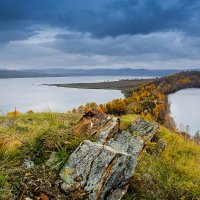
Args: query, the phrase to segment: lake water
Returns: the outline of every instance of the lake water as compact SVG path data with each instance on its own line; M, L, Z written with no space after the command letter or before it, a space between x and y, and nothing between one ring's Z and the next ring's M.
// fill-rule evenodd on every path
M45 86L40 84L62 83L99 82L103 81L136 78L148 78L146 77L139 77L99 76L90 76L88 77L62 77L40 78L28 78L6 79L0 79L0 111L4 113L4 114L15 109L15 106L20 112L25 112L29 110L33 110L36 112L40 112L49 110L60 112L64 112L80 105L89 102L94 101L99 104L108 102L115 98L124 98L123 94L119 91L115 90L104 90L86 89L82 89L64 88L53 86Z
M185 129L187 125L189 125L190 133L192 136L197 132L195 131L200 130L200 89L185 89L177 92L173 94L169 95L169 99L171 116L174 120L178 129L180 130Z

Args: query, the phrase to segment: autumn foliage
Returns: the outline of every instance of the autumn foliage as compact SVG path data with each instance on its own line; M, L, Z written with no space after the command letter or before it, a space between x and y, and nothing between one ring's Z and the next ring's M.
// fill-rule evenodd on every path
M167 95L175 92L182 89L189 88L200 88L200 71L192 71L190 72L183 72L166 77L156 79L152 82L148 84L142 86L132 91L132 94L128 97L124 99L115 99L105 104L98 105L94 102L88 103L85 106L81 105L78 109L74 109L73 112L78 112L83 113L93 109L97 109L101 112L104 112L109 114L120 115L127 113L139 114L145 117L150 120L154 120L162 124L164 124L169 116L168 115L168 106Z

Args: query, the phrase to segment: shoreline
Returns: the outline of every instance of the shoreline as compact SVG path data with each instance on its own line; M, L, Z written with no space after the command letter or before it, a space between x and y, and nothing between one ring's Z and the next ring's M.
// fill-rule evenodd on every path
M120 90L125 91L130 90L134 90L140 87L145 84L147 84L153 81L155 79L132 79L134 80L127 79L127 80L109 81L100 82L92 83L77 83L59 84L41 84L43 85L61 87L71 88L88 89L97 89L114 90Z

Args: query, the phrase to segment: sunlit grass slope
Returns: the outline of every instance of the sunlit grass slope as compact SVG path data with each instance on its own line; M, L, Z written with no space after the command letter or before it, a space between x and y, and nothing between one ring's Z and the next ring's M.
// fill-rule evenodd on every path
M59 167L61 167L63 162L79 144L82 140L87 139L86 135L75 136L72 131L72 125L78 121L81 116L77 114L47 113L30 113L28 114L21 114L17 116L8 116L0 117L0 199L6 200L15 199L23 199L27 196L31 196L34 192L31 187L31 183L37 183L39 187L43 187L57 196L57 199L64 199L57 186ZM150 200L153 199L159 200L164 199L179 199L183 200L200 199L200 146L191 140L181 135L174 133L163 127L161 127L156 139L148 144L146 148L140 156L139 163L135 172L134 178L131 182L130 188L125 198L127 200L146 199ZM121 116L121 129L126 129L131 122L141 116L131 115ZM53 151L56 154L57 160L50 166L46 163ZM34 162L35 166L31 169L26 169L24 166L24 160L30 160ZM158 141L163 141L166 145L165 149L161 152L158 148Z
M139 164L136 170L135 175L128 193L125 198L127 200L142 199L156 199L182 199L180 200L189 199L187 200L196 199L200 199L200 145L189 139L179 134L172 132L165 128L161 126L160 131L156 137L156 140L165 142L166 146L163 151L158 151L158 144L154 141L150 142L145 149L141 155L139 160ZM123 118L121 126L124 127L123 121L127 124L130 119L131 121L131 115L121 117Z
M31 174L32 178L40 178L46 188L48 183L45 185L45 181L54 183L58 170L52 170L45 164L52 152L56 152L58 158L57 163L59 167L63 160L67 158L71 153L79 144L83 140L85 136L74 136L71 129L73 123L77 122L80 116L74 114L48 113L31 113L27 114L21 114L17 116L8 116L0 117L0 199L24 199L27 191L31 193L30 188L25 189L24 184L22 180L27 174ZM35 165L34 170L25 169L24 164L25 159L33 161ZM42 170L42 175L44 170L45 166L45 173L50 174L45 176L38 174Z

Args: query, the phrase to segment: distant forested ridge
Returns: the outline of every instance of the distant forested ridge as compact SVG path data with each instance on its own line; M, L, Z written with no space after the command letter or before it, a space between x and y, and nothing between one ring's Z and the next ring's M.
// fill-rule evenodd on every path
M41 69L17 70L0 70L0 78L11 78L40 77L53 77L82 76L156 76L158 77L165 76L180 72L180 70L157 70L137 69L126 68L120 69L63 69L59 68L61 69Z

